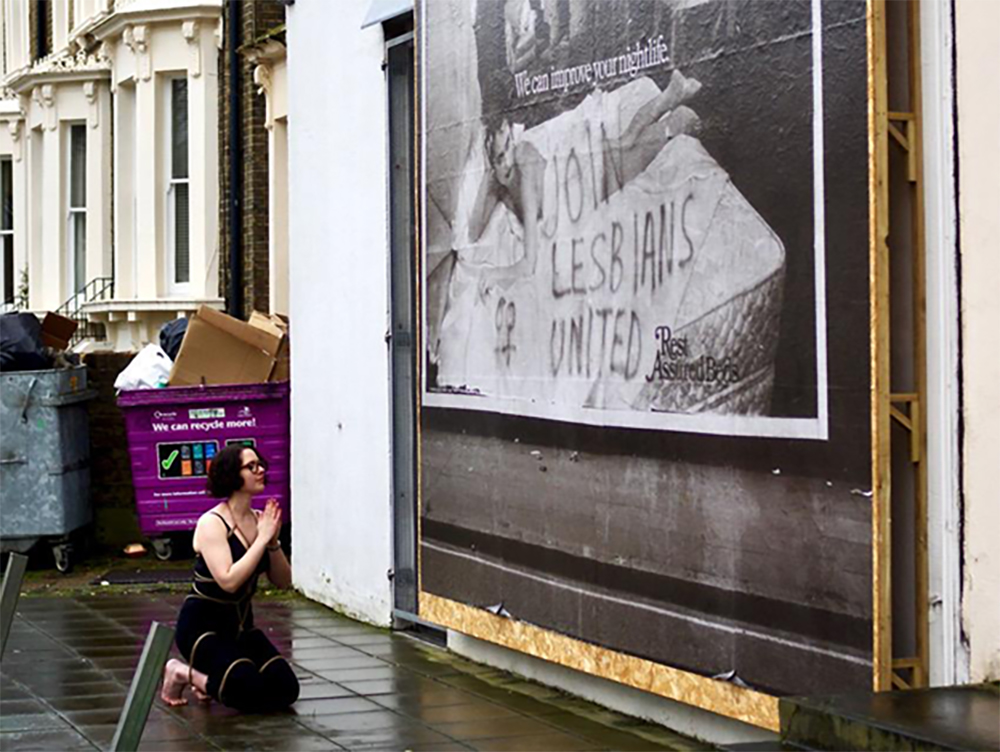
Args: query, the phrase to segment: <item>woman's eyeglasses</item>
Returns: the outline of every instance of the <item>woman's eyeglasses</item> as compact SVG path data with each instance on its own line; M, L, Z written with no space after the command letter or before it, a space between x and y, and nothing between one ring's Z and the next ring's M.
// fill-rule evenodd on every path
M267 467L266 463L256 460L254 460L242 466L242 469L248 470L252 473L256 473L259 471L266 471Z

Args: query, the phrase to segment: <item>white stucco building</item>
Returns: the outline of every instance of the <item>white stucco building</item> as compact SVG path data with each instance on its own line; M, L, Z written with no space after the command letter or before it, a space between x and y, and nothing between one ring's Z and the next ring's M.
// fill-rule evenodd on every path
M221 35L221 1L176 2L165 0L69 0L41 3L5 0L3 54L0 155L11 164L13 259L5 267L5 293L27 281L27 300L19 301L24 308L39 311L60 309L105 324L108 340L117 349L133 349L152 339L164 321L189 313L204 303L220 307L218 247L218 52Z

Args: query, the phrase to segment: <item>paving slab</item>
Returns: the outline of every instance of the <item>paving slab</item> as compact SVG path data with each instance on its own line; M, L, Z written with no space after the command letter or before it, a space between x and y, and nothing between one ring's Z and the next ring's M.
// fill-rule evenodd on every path
M300 597L262 598L255 601L255 621L290 661L301 682L300 700L288 712L244 715L215 703L191 702L171 709L156 698L139 749L160 752L193 752L199 750L437 750L690 750L707 748L658 726L642 723L521 678L469 661L409 637L355 622ZM33 596L20 599L8 651L0 670L0 749L12 752L40 749L106 749L113 736L150 622L173 623L184 595L169 592L110 595L103 588L100 595L53 598Z
M29 731L4 731L0 737L3 741L3 748L14 750L37 750L41 752L51 752L55 750L95 750L100 749L83 735L74 729L63 729L61 730Z
M783 698L780 705L783 741L802 746L828 749L852 747L878 751L902 749L969 750L1000 750L1000 683L989 684L819 697Z

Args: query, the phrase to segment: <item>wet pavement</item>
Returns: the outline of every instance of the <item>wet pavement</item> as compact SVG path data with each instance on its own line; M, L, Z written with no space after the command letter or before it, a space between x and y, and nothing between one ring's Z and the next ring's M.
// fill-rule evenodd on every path
M287 712L263 715L239 714L213 702L169 708L157 699L147 721L140 749L188 752L199 750L588 750L691 750L708 748L659 726L638 721L524 679L465 660L435 646L346 619L313 602L298 598L255 601L255 622L292 663L301 683L300 700ZM173 623L183 595L149 594L22 598L0 668L0 749L7 751L108 749L151 621Z

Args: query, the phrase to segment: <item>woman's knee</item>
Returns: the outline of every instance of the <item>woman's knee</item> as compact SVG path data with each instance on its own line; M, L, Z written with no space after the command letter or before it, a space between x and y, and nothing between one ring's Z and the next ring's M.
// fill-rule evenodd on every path
M268 687L276 708L290 707L298 698L300 689L298 680L290 665L281 655L272 658L260 667L260 675Z
M259 712L286 708L297 700L299 692L298 680L288 664L279 655L259 667L249 659L243 657L231 665L219 685L218 698L224 704L242 711Z

